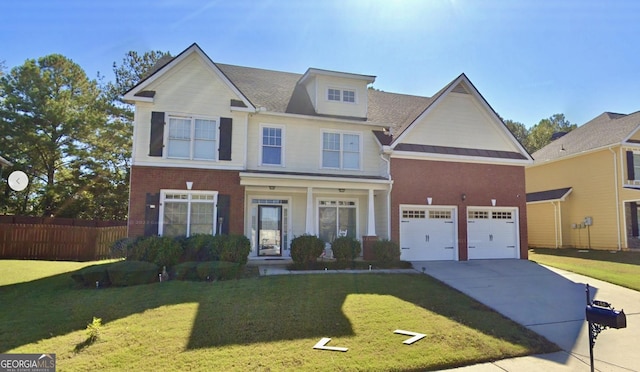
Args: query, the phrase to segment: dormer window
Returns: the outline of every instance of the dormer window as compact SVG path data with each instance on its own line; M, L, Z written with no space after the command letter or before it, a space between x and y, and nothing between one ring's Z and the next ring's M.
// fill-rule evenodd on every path
M329 88L328 91L328 100L333 101L340 101L341 99L341 90L337 89L333 89Z
M347 89L342 89L328 88L327 93L327 99L330 101L344 102L351 103L355 103L355 90Z

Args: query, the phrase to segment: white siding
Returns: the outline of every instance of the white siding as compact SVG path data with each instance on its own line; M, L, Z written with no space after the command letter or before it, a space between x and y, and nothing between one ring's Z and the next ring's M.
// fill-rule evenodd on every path
M316 111L321 114L357 117L363 118L367 117L367 101L368 97L366 81L355 79L340 78L338 77L318 75L308 83L307 88L311 98L315 105ZM327 100L327 90L330 88L344 90L344 89L356 91L356 102L352 103L331 101Z
M135 153L134 164L150 163L174 166L232 167L236 168L244 166L246 127L247 113L230 112L230 99L239 99L197 54L193 54L149 85L146 89L156 91L153 103L146 103L138 102L136 106L135 139ZM208 117L217 120L221 117L228 117L233 119L232 143L232 161L216 162L180 160L148 156L151 113L153 111L165 112L166 115L174 114L179 115ZM163 152L166 155L166 146Z
M353 175L386 176L386 167L380 167L379 147L372 132L375 127L355 123L351 124L301 118L285 117L258 114L250 117L248 133L247 169L272 170L294 172L302 172ZM347 170L323 169L321 165L322 149L322 134L324 130L333 131L345 131L351 133L359 133L361 137L361 170ZM275 125L284 127L284 161L285 167L260 166L260 125Z
M501 127L502 123L490 117L471 94L448 93L421 122L415 123L402 141L403 143L422 144L453 147L508 151L520 151Z

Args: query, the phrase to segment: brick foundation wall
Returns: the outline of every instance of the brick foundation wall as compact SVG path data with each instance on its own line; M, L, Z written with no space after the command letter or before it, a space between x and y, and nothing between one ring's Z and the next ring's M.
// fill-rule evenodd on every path
M129 214L128 237L144 236L145 226L150 221L146 221L146 200L147 194L159 194L161 189L169 189L186 190L186 181L193 182L192 190L198 190L217 191L221 194L230 195L230 210L229 233L236 234L244 234L244 186L240 186L239 171L214 170L161 167L132 166L131 172Z
M400 204L427 205L427 197L432 197L432 205L449 205L458 207L458 251L460 260L467 260L467 225L466 220L467 206L491 206L491 199L497 199L496 207L519 207L520 258L528 259L525 175L524 166L514 166L403 159L391 158L391 174L394 181L391 197L391 239L399 243L399 216ZM466 200L462 200L461 194L466 194Z

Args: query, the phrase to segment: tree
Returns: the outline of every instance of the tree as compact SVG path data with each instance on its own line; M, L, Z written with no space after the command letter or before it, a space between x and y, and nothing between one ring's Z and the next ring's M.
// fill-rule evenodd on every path
M82 187L83 180L78 178L83 171L83 159L88 157L87 139L94 134L105 121L104 102L96 81L88 79L84 71L74 62L59 54L54 54L34 60L28 60L22 65L14 68L0 79L0 147L14 163L14 167L26 171L30 176L30 187L21 195L7 195L12 201L7 200L6 205L13 207L12 213L50 216L57 215L63 207L78 197L77 190Z
M115 83L102 84L95 80L90 80L79 66L65 57L56 54L25 62L0 78L0 150L15 163L13 168L28 172L31 182L26 190L19 193L6 189L0 198L5 213L95 219L123 220L127 217L133 111L133 107L122 100L123 93L135 85L167 53L151 52L139 55L135 52L128 52L120 66L114 64Z
M549 144L554 133L563 132L569 132L572 130L577 128L577 125L571 123L565 118L564 114L555 114L547 119L543 119L537 124L530 129L528 137L528 151L532 153Z
M528 139L529 131L523 123L518 122L511 120L504 120L504 122L507 127L521 144L527 149L528 147Z

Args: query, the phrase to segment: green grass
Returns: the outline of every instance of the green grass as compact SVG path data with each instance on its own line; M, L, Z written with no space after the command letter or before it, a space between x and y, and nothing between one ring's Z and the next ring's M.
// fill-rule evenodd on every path
M639 291L640 291L640 253L636 252L620 251L585 250L569 249L551 249L538 248L529 250L529 259L538 263L577 273Z
M88 264L27 261L0 261L0 272L25 273L35 264L47 276L37 279L32 274L18 274L14 285L6 278L0 292L0 353L56 353L59 371L110 370L199 370L205 371L344 370L395 370L399 371L434 370L523 355L556 351L557 347L544 339L461 294L424 275L356 274L271 276L220 282L183 282L175 281L131 287L100 289L75 289L67 271L77 269ZM95 317L103 319L98 339L85 347L77 348L87 340L87 326ZM424 333L428 336L409 347L401 342L410 336L393 334L396 328ZM349 352L318 351L312 348L323 337L333 338L328 346L349 347Z

